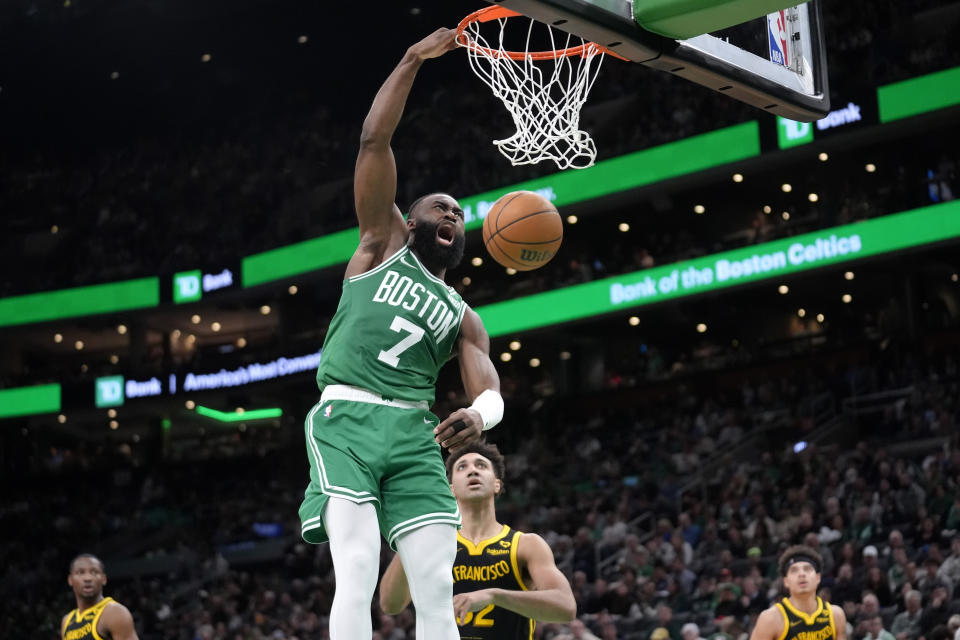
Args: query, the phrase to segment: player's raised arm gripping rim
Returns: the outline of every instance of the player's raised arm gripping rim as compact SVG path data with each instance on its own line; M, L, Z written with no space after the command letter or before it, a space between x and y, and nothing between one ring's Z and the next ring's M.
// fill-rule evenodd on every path
M846 618L842 608L831 604L816 595L821 579L822 557L812 548L802 545L796 545L786 549L780 557L778 566L784 587L788 595L761 613L749 640L846 640Z
M416 611L417 637L445 639L457 638L452 605L452 566L456 550L456 528L462 519L444 473L441 447L459 451L501 420L503 409L497 373L489 356L489 339L480 318L444 279L447 270L456 266L463 256L465 234L463 210L455 198L443 192L426 193L410 206L406 221L396 203L397 167L390 144L415 78L424 61L454 49L454 31L441 28L411 47L380 88L364 122L355 171L355 202L360 234L359 244L347 267L340 302L328 329L316 378L322 397L308 414L304 428L311 477L300 511L303 539L316 544L329 540L337 584L330 616L330 637L334 640L372 637L369 606L376 588L381 536L405 559ZM470 405L441 420L431 412L439 369L454 355L459 356L462 379Z

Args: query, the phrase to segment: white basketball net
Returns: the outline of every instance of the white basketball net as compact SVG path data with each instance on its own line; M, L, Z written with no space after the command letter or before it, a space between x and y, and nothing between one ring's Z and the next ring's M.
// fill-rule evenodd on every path
M596 147L591 135L579 128L580 112L596 79L603 57L603 51L596 45L566 33L563 49L584 45L583 55L558 55L553 28L542 23L537 23L547 29L554 55L544 60L534 60L530 53L530 39L535 21L531 19L528 27L524 60L513 60L504 49L504 29L508 18L499 18L499 38L496 46L491 46L481 34L479 21L471 22L464 33L471 68L504 103L514 122L516 133L507 139L492 142L513 165L535 164L545 160L553 160L560 169L589 167L595 163Z

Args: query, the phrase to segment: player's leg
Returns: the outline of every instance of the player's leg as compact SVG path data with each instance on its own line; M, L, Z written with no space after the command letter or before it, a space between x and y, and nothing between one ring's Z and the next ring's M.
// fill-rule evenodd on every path
M416 613L416 637L445 640L456 640L460 637L453 611L453 587L452 568L456 554L456 528L454 524L443 523L426 525L412 530L398 537L396 543L403 565Z
M329 632L331 640L349 640L372 637L371 604L378 578L380 549L380 532L376 510L370 502L358 504L346 499L333 497L327 503L324 515L325 528L329 538L331 554L335 572L336 586L329 622Z

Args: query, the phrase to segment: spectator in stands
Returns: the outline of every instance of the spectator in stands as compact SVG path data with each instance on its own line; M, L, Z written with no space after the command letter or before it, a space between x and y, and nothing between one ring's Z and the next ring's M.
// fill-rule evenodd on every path
M938 577L953 588L952 594L956 596L960 582L960 533L955 533L951 541L951 553L942 563L937 572Z
M905 596L906 610L900 613L895 617L890 630L897 640L916 640L922 634L921 619L923 611L921 606L922 600L922 596L920 592L916 590L910 590Z
M884 628L883 619L878 613L866 620L866 634L863 640L896 640L895 636Z
M700 628L696 623L688 622L682 626L681 631L682 640L706 640L700 636Z

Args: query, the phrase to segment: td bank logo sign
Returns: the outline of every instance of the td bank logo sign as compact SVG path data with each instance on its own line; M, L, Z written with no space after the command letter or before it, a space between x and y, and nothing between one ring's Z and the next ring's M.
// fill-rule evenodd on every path
M122 406L127 398L133 399L137 398L158 396L162 394L162 385L155 376L146 381L127 380L121 375L96 378L95 384L95 407L100 408Z
M193 270L195 271L183 272L174 274L173 281L173 300L175 304L197 301L201 299L202 295L201 282L202 274L201 270Z
M110 376L97 378L95 382L95 406L99 408L114 407L123 405L124 401L124 376Z
M173 275L173 300L175 304L193 302L201 299L204 292L208 292L234 285L233 272L225 268L220 274L202 274L202 270L196 270L177 273Z
M777 116L777 123L778 145L780 149L785 149L805 144L812 142L814 138L813 127L813 123L799 122Z

